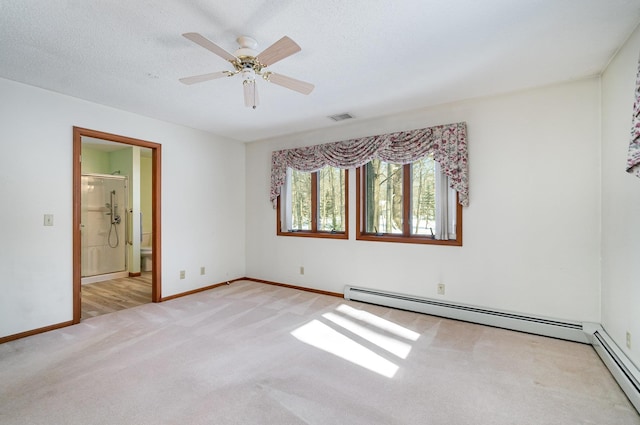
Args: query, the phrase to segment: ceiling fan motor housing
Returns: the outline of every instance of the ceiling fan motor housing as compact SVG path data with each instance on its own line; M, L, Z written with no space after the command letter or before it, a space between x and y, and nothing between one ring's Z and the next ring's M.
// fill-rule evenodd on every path
M245 36L241 36L236 39L240 47L234 52L234 55L241 60L248 59L252 59L254 60L258 53L256 49L257 49L257 42L252 38Z

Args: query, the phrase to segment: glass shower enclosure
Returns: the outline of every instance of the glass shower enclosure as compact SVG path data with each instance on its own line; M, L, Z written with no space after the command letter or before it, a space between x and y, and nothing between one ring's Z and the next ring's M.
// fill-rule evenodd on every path
M128 276L127 267L127 259L126 222L128 198L128 182L125 176L94 174L82 174L81 179L81 267L82 284L91 283L115 278Z

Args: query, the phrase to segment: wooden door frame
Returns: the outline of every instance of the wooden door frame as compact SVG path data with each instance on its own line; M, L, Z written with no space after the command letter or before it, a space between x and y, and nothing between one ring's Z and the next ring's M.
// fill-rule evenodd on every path
M73 126L73 132L73 323L78 324L81 319L81 193L81 167L82 137L85 136L128 145L152 149L152 265L152 302L161 302L161 187L161 144Z

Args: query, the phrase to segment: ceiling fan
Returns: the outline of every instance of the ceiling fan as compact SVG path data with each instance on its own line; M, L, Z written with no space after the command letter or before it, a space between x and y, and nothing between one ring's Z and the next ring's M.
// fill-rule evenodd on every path
M234 71L222 71L189 77L178 79L183 83L189 85L224 77L230 77L240 74L243 82L245 106L255 109L259 103L255 81L257 76L273 83L306 95L310 94L314 88L312 84L266 70L267 67L279 61L300 51L300 46L287 36L285 36L257 55L257 41L247 36L241 36L236 39L240 47L232 54L217 45L198 33L184 33L184 37L230 62L233 66Z

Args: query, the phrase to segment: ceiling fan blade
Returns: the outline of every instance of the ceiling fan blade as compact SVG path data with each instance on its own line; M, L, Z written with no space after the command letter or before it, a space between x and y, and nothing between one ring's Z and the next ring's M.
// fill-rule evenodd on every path
M251 107L255 110L259 103L258 93L256 85L254 80L245 80L243 82L244 98L246 107Z
M228 71L221 71L217 72L200 75L182 78L178 80L184 84L189 85L203 82L224 77L231 76L234 74Z
M198 33L184 33L183 36L188 39L210 51L228 61L235 61L237 58L233 55L225 50L204 37Z
M266 79L273 83L306 95L310 94L313 90L315 86L313 84L299 80L286 76L279 74L273 73L269 73Z
M265 66L269 66L297 52L301 51L301 47L286 35L259 54L256 58L259 62Z

